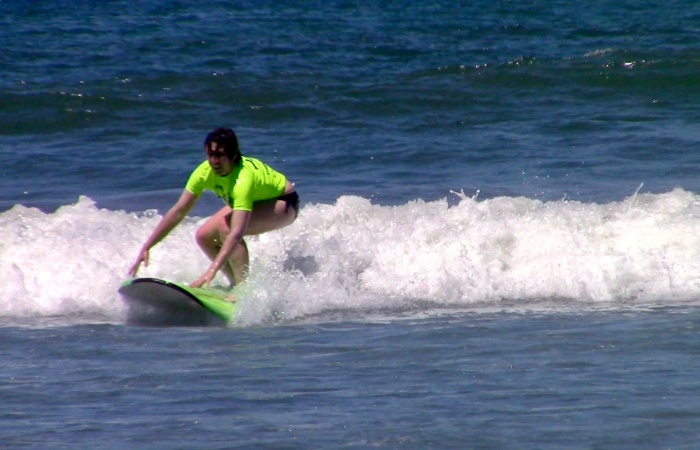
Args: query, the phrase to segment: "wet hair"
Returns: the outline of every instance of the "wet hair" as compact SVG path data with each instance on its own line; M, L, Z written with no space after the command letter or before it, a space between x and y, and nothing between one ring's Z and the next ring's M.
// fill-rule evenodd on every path
M222 148L227 157L235 164L239 164L242 159L237 138L232 129L228 128L217 128L210 132L206 137L204 141L204 147L206 151L210 148L212 143L216 143L217 148Z

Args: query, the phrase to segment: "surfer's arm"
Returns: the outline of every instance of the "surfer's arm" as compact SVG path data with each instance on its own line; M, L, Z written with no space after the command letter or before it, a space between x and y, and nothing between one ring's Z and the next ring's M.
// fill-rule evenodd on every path
M251 211L239 210L233 210L231 214L230 229L218 253L205 273L189 285L192 287L199 287L203 285L209 285L214 278L216 274L230 259L236 246L243 238L247 229L251 215Z
M149 237L143 245L135 262L129 271L129 275L135 276L139 268L141 263L148 267L149 254L149 250L165 238L187 215L194 206L199 197L185 189L178 200L161 219Z

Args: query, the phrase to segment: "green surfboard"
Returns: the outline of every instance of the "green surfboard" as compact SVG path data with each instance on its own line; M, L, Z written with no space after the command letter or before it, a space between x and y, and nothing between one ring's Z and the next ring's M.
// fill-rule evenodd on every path
M186 285L155 278L135 278L124 281L118 291L128 306L128 312L127 321L131 323L149 325L202 326L224 326L230 322L236 311L236 304L226 299L231 293L213 288L191 288Z

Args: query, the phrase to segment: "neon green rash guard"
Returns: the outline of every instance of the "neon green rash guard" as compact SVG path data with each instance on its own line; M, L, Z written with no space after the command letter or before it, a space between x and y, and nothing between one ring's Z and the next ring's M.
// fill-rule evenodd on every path
M284 192L286 184L286 177L257 159L243 156L240 164L234 167L230 173L224 177L218 176L211 168L208 161L204 161L192 172L186 185L186 190L199 197L205 190L211 190L234 210L252 211L254 202L273 199L281 196Z

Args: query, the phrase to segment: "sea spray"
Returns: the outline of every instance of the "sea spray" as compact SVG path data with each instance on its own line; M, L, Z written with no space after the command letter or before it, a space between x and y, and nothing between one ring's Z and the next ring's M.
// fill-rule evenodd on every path
M548 202L522 197L498 197L480 201L462 194L456 206L444 200L427 202L418 199L399 206L382 206L360 197L342 196L333 204L307 204L294 224L276 232L247 238L251 254L250 281L241 288L240 323L251 324L274 320L290 320L332 312L366 312L432 308L531 307L535 304L592 306L597 305L674 305L698 297L700 286L696 276L700 269L700 196L678 189L662 194L640 194L621 201L599 204L563 200ZM76 203L48 213L19 205L0 214L0 229L4 238L0 247L1 314L7 317L96 314L120 320L124 308L116 292L143 242L161 218L155 211L132 213L98 208L89 198L83 197ZM138 274L185 282L195 279L209 264L194 242L193 233L205 218L188 217L170 236L151 250L150 264ZM226 283L220 274L214 283Z

